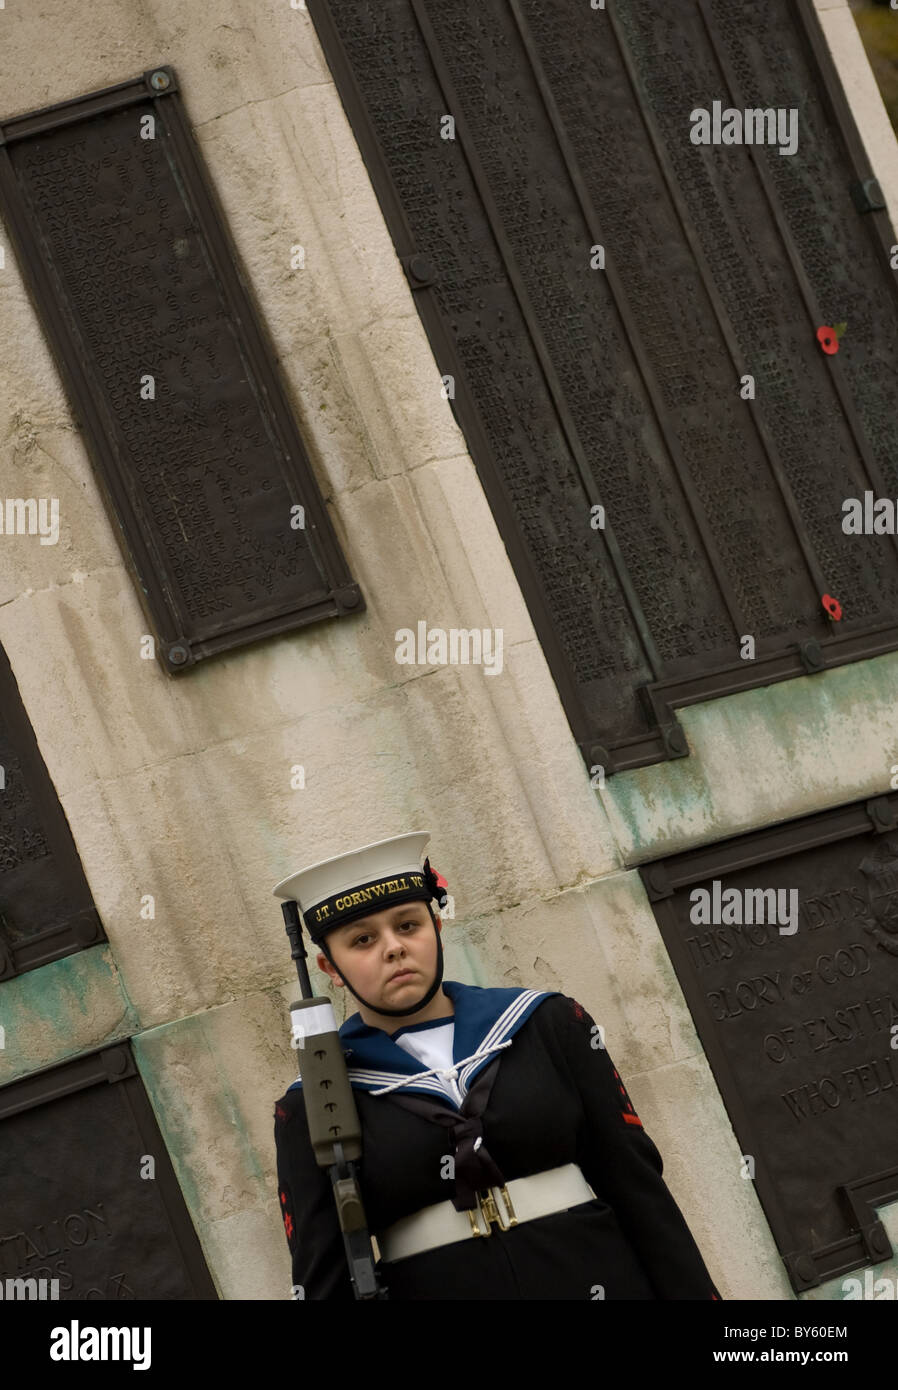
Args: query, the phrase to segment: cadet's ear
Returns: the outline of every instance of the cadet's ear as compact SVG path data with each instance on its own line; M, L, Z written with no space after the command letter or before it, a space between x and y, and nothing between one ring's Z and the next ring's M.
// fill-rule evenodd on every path
M441 919L439 913L434 913L436 926L438 931L441 931L442 925Z
M335 968L323 953L319 952L317 956L317 962L319 969L330 976L335 985L342 987L344 982L338 972Z

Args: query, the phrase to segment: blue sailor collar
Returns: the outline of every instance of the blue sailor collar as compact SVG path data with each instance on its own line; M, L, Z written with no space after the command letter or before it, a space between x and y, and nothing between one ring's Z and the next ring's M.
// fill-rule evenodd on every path
M454 1007L454 1017L438 1021L454 1023L453 1049L454 1079L463 1100L477 1075L496 1057L542 1001L558 991L540 991L517 987L486 988L444 980L441 986ZM374 1093L395 1091L426 1095L453 1105L439 1077L424 1070L419 1059L404 1050L383 1029L368 1027L357 1012L341 1026L339 1033L352 1087ZM302 1085L299 1077L289 1089Z

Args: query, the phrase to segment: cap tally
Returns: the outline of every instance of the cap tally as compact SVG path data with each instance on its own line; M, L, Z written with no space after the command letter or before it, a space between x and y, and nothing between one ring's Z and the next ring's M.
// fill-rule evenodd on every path
M329 930L357 917L367 915L404 901L437 899L442 908L448 903L447 882L432 869L428 858L421 867L420 858L430 838L430 832L411 832L367 845L351 852L328 859L300 870L278 883L272 891L274 896L297 901L310 936L318 945Z

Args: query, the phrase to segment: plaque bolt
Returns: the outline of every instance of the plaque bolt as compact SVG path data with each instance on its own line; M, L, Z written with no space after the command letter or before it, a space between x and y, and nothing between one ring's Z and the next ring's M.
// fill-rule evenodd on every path
M666 886L664 872L658 869L651 867L647 870L647 875L650 885L654 891L663 893Z
M672 725L667 728L666 733L667 742L670 749L673 753L686 754L688 751L688 745L686 740L684 731L680 725Z
M418 254L411 256L408 267L411 275L418 284L423 285L430 283L433 278L433 270L430 263L427 258Z
M870 1228L868 1236L868 1241L872 1251L883 1256L888 1256L891 1252L890 1243L881 1223L877 1222L874 1226Z
M150 82L154 90L161 91L166 90L170 85L170 77L164 70L157 70L151 76Z
M182 645L175 645L170 648L168 652L168 660L171 665L180 665L185 663L188 658L188 653L186 648Z
M589 747L588 754L591 767L599 765L605 768L607 773L610 769L611 759L607 749L603 746L598 744L594 744Z
M824 665L824 658L822 649L816 639L810 639L800 646L800 655L806 669L810 671L822 669Z

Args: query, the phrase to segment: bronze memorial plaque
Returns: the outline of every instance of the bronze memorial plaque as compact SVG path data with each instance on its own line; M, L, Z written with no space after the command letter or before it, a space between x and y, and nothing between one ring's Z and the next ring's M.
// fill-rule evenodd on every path
M328 617L361 613L365 603L346 566L295 422L276 360L184 110L174 70L162 66L133 81L0 122L0 212L82 429L163 668L171 675L186 670L201 658ZM291 243L281 249L288 271Z
M42 757L5 650L0 645L0 982L106 940L62 805Z
M122 1043L0 1088L0 1280L35 1280L30 1297L107 1301L217 1299L216 1292L128 1044Z
M593 777L690 755L678 708L898 648L898 546L885 534L860 545L835 522L844 497L898 496L898 285L889 255L896 238L812 0L630 0L445 4L424 0L306 0L441 373L455 384L450 397L576 740ZM768 107L773 73L781 106L801 111L800 147L791 158L775 145L695 145L688 114L725 88L737 108ZM843 320L851 324L850 348L834 357L822 352L815 328ZM758 385L749 408L732 383L744 372ZM764 634L751 661L739 651L744 633Z
M885 796L679 855L639 869L742 1150L745 1170L752 1177L796 1292L889 1257L892 1249L875 1207L898 1199L898 796Z

